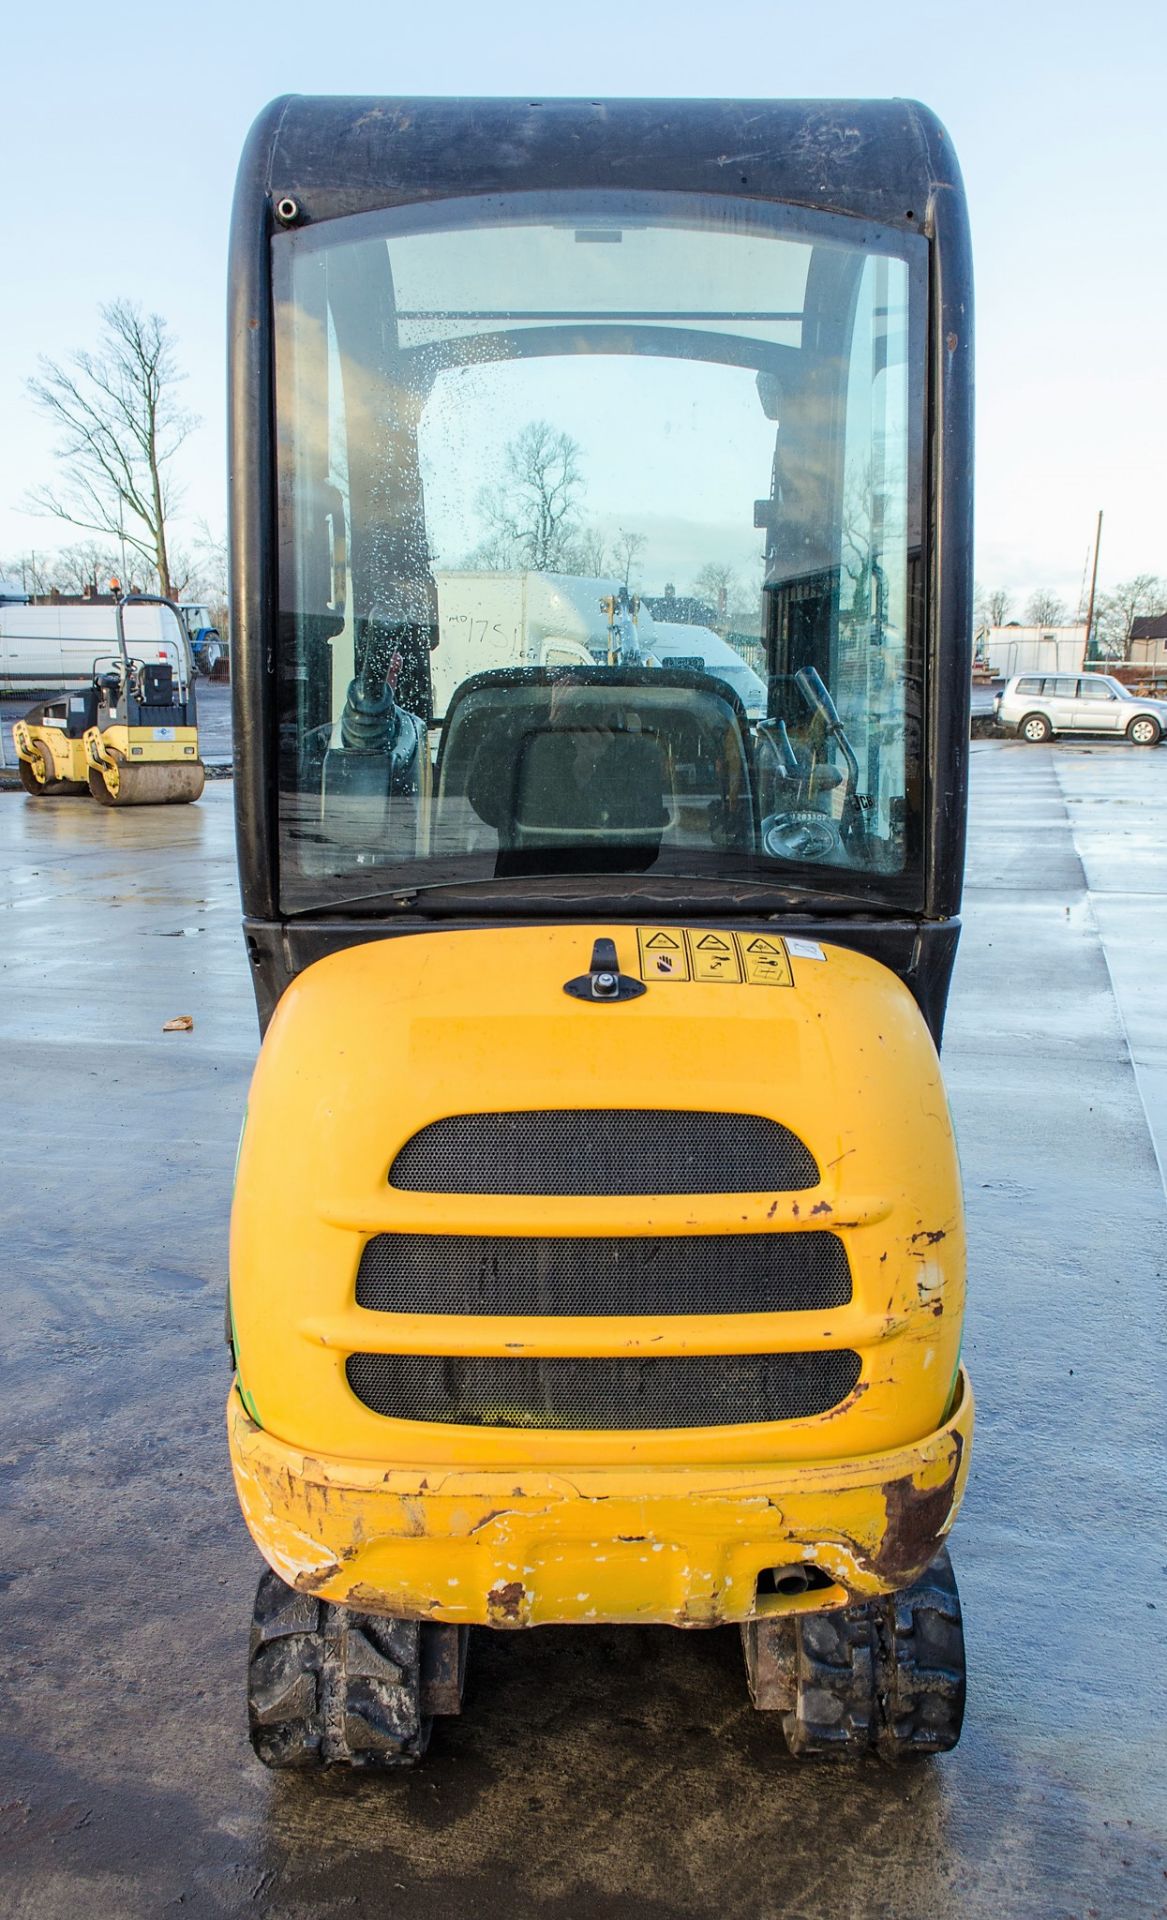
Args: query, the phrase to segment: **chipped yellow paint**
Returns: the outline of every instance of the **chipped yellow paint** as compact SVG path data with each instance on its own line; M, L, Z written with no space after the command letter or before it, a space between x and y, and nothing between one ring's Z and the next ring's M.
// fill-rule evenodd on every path
M234 1392L228 1406L230 1447L242 1511L260 1550L286 1581L335 1601L372 1605L386 1612L452 1622L520 1626L589 1620L710 1625L777 1611L804 1611L903 1585L932 1557L958 1506L966 1478L973 1421L972 1392L962 1374L960 1404L943 1428L914 1444L875 1456L735 1469L618 1466L566 1472L519 1465L487 1475L470 1467L423 1471L317 1457L278 1442L251 1422ZM804 1562L816 1564L837 1583L836 1590L754 1601L760 1571ZM903 1531L903 1516L919 1512L924 1524ZM510 1435L516 1454L527 1436Z
M873 1461L896 1493L896 1539L933 1538L954 1512L967 1464L942 1443L963 1318L965 1253L958 1169L939 1063L917 1007L895 976L863 956L828 945L829 965L796 965L795 991L768 993L718 978L604 1009L566 997L562 983L586 970L596 936L613 938L623 965L639 957L636 929L595 925L433 933L372 942L319 962L291 984L271 1024L253 1079L232 1217L231 1296L239 1364L266 1430L261 1436L233 1395L232 1441L244 1510L263 1551L285 1578L321 1578L321 1561L294 1541L315 1540L324 1550L325 1594L454 1619L738 1619L749 1613L758 1569L791 1544L855 1593L903 1584L882 1494L853 1470ZM521 1318L377 1313L355 1306L355 1275L365 1240L377 1232L650 1236L667 1244L693 1234L798 1233L827 1228L843 1239L854 1280L850 1305L794 1314ZM384 1418L362 1404L346 1384L345 1360L352 1351L604 1356L855 1348L863 1368L852 1395L822 1417L712 1429L616 1433L475 1428ZM598 1107L712 1110L773 1117L809 1144L822 1175L806 1193L557 1197L440 1195L394 1190L388 1172L404 1142L431 1121L462 1112ZM967 1440L972 1398L964 1387L954 1428ZM467 1527L442 1503L454 1478Z

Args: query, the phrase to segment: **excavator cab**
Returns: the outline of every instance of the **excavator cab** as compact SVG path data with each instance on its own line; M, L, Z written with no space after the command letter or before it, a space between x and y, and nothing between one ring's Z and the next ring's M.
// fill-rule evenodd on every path
M741 1627L750 1698L778 1716L793 1754L929 1755L956 1744L965 1692L960 1606L945 1543L967 1478L974 1401L960 1358L965 1276L960 1177L937 1053L958 933L966 802L971 564L971 275L960 171L939 122L915 103L288 99L261 114L242 157L231 238L232 645L238 841L247 943L263 1038L241 1141L231 1231L229 1441L240 1505L263 1557L248 1666L251 1740L269 1767L400 1766L421 1756L435 1717L459 1711L469 1631L605 1621ZM761 695L751 710L705 658L744 663Z

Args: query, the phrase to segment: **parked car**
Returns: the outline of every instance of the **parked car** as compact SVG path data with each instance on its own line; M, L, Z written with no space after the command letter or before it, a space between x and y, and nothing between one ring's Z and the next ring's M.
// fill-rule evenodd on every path
M994 712L999 725L1016 730L1020 738L1034 744L1048 741L1054 734L1124 734L1136 746L1155 746L1167 730L1167 701L1135 696L1117 680L1102 674L1044 675L1030 673L1012 677L994 700Z

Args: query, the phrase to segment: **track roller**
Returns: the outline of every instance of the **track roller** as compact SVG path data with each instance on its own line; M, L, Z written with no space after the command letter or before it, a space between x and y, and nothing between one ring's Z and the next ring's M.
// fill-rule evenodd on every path
M946 1548L909 1589L835 1611L779 1615L746 1623L742 1629L751 1697L756 1708L780 1712L786 1745L795 1757L829 1756L851 1758L873 1751L889 1762L948 1751L957 1745L963 1720L966 1686L962 1616L955 1578Z
M311 1769L331 1765L383 1769L413 1766L427 1750L434 1715L460 1712L468 1629L363 1613L296 1592L270 1570L264 1570L257 1589L249 1652L248 1699L251 1743L259 1759L271 1769Z
M88 790L97 801L109 807L166 804L182 804L195 801L203 794L205 774L201 761L177 762L152 762L130 765L115 750L110 750L100 769L91 765L88 777Z

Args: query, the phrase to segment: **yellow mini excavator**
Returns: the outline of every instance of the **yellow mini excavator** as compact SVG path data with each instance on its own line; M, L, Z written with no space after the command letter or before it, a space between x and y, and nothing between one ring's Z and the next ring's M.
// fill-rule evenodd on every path
M942 126L914 103L287 98L260 116L241 161L231 241L232 626L238 835L246 942L264 1035L241 1141L231 1229L228 1433L239 1502L265 1563L252 1618L248 1690L252 1743L268 1767L400 1767L420 1757L436 1716L458 1712L469 1633L612 1622L740 1627L750 1694L798 1755L935 1755L958 1741L966 1691L961 1612L946 1543L968 1475L974 1399L961 1359L966 1258L959 1170L937 1051L960 923L970 686L972 313L968 233L959 170ZM498 571L628 608L650 595L659 647L555 658L535 608L498 592ZM706 639L765 679L764 714L703 668ZM619 527L625 564L604 576L604 530Z
M117 650L94 659L91 683L31 709L12 729L22 786L35 799L88 794L107 807L183 803L199 799L206 779L199 753L195 698L186 628L176 604L159 596L118 593L115 605ZM123 608L138 604L159 605L172 615L173 638L148 644L149 659L132 655L127 642Z

